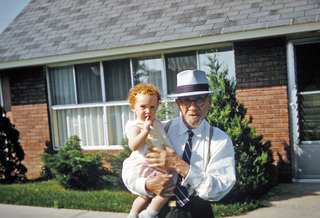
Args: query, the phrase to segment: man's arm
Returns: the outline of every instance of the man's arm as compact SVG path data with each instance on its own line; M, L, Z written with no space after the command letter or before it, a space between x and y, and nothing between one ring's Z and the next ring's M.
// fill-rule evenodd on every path
M130 158L127 158L123 163L122 175L122 179L125 185L130 192L136 195L148 196L152 196L153 194L160 195L165 197L169 197L174 196L173 189L174 191L175 186L173 186L172 178L172 174L165 174L157 175L152 177L146 178L139 177L134 174L131 166L132 166Z
M205 200L218 201L224 197L231 190L234 185L236 180L235 173L235 169L234 152L233 145L231 140L225 133L218 129L215 129L215 140L214 147L212 147L211 152L210 159L205 172L202 168L192 165L188 174L184 181L183 179L182 185L189 187L195 191L198 196Z
M167 146L165 149L156 148L152 148L147 155L147 159L150 167L160 168L175 171L184 177L182 185L189 188L190 190L194 190L198 196L206 200L210 200L217 201L224 197L232 188L235 182L235 169L233 145L231 139L223 132L217 129L215 136L215 143L212 150L206 171L204 171L205 165L198 167L193 165L191 166L179 158L175 152Z

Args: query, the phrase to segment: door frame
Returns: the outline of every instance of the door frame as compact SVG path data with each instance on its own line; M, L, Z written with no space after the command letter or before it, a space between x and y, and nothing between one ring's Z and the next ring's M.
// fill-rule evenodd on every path
M290 131L290 139L292 148L291 150L293 178L292 179L293 182L320 182L320 175L313 175L301 174L301 165L300 163L302 159L301 157L303 153L309 149L314 150L320 154L320 141L301 142L299 138L299 125L298 102L298 93L296 79L295 46L298 45L317 43L320 42L319 36L317 37L313 37L301 39L295 39L288 41L287 46L287 62L288 84L289 111Z

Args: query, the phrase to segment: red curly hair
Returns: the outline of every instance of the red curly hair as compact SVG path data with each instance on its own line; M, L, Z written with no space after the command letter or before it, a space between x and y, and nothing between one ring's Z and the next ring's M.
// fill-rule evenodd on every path
M136 101L136 97L138 94L155 95L156 95L158 99L158 104L161 100L161 96L159 91L157 87L156 87L152 84L145 84L141 83L131 88L129 91L127 99L130 104L131 108L132 107L135 105Z

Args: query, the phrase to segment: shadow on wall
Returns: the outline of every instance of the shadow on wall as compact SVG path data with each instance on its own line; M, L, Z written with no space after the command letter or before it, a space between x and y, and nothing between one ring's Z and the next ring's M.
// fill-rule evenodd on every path
M278 179L280 183L291 183L292 181L292 165L291 161L292 159L291 151L291 147L287 142L283 141L282 141L283 148L285 153L283 154L279 154L281 153L277 152L278 159L277 163Z

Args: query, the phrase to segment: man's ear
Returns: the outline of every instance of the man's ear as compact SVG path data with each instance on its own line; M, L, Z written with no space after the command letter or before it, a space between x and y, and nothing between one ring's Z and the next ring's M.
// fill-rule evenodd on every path
M178 99L175 99L175 101L176 103L180 110L180 103Z

